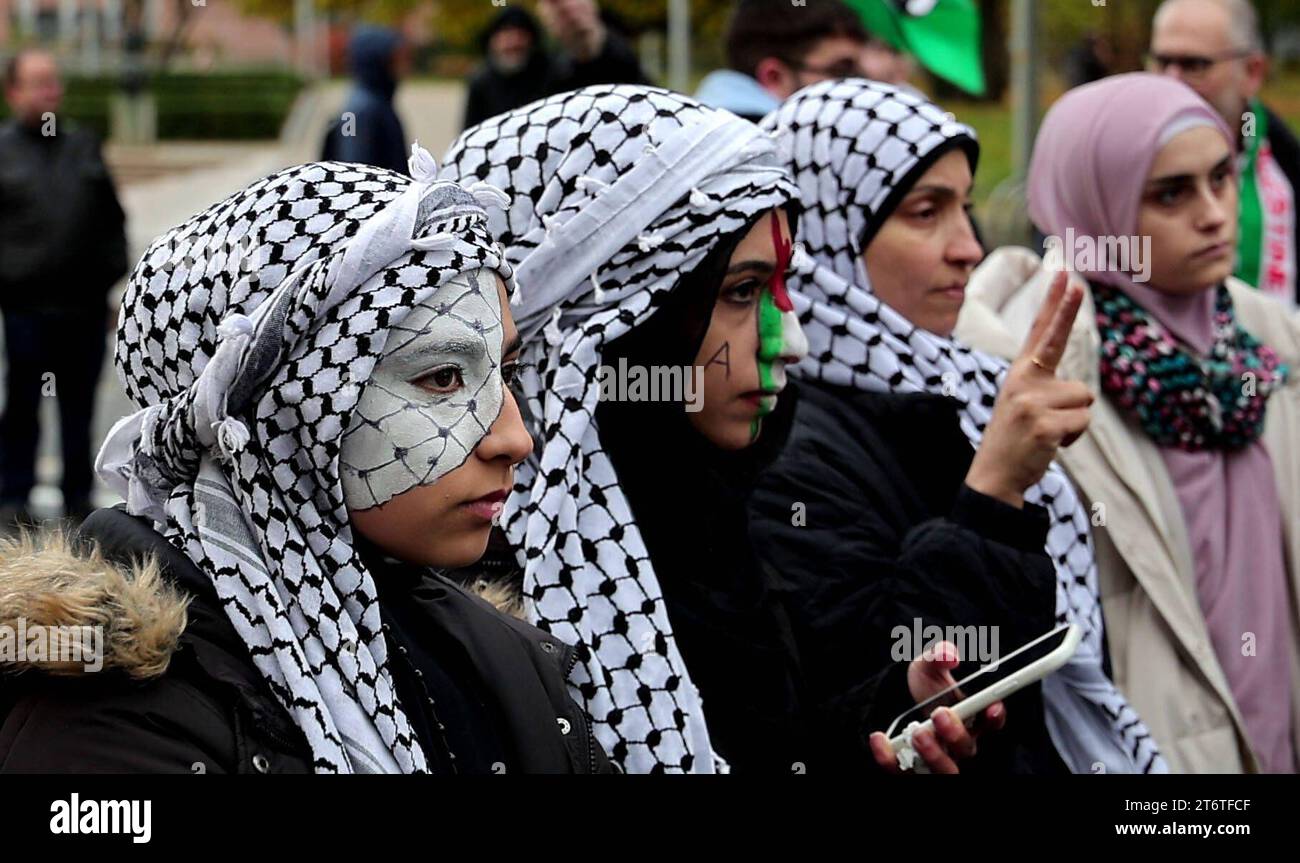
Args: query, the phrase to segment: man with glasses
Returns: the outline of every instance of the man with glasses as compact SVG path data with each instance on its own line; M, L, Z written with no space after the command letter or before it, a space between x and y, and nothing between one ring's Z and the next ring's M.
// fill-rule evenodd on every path
M1267 76L1268 64L1256 11L1249 0L1166 0L1155 14L1148 69L1183 80L1208 101L1241 136L1241 201L1238 276L1266 293L1300 304L1297 282L1297 259L1300 248L1300 225L1296 205L1300 181L1300 143L1279 117L1264 106L1258 96Z
M868 57L869 37L857 13L837 0L806 0L806 5L794 5L788 0L739 0L733 11L726 38L728 69L715 71L705 78L695 96L702 102L756 121L767 115L797 90L822 80L865 76L864 62Z

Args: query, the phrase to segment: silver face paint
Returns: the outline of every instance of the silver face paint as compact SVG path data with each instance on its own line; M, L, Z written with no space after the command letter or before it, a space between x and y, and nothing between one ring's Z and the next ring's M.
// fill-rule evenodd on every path
M346 505L354 511L376 507L415 487L431 485L463 463L499 416L503 401L502 358L502 312L496 275L487 269L463 273L446 283L391 331L383 355L366 386L341 448L341 471Z

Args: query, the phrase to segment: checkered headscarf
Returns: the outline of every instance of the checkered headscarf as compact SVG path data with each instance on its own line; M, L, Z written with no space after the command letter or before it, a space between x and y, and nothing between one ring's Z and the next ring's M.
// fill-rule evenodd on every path
M491 223L517 273L519 295L512 302L521 332L543 334L525 345L523 383L541 451L517 471L515 492L507 503L505 529L521 556L527 612L535 624L581 649L576 688L608 753L630 771L713 771L716 765L697 692L679 654L652 563L593 421L599 398L597 377L602 347L647 320L680 280L698 266L721 239L744 228L762 213L788 204L795 194L771 138L752 124L667 90L627 85L592 87L550 98L502 115L465 132L446 155L444 177L499 185L513 200L511 207Z
M469 189L436 180L437 164L418 146L410 164L415 181L381 169L339 163L311 163L272 175L197 215L154 242L134 271L123 302L115 357L124 389L142 410L116 424L99 456L99 472L127 501L131 513L146 515L213 581L219 599L274 694L303 732L318 772L408 772L428 770L428 763L395 694L389 674L374 581L354 548L340 473L341 442L357 413L358 402L388 339L412 309L457 275L486 268L511 276L487 229L488 188Z
M797 235L805 253L796 256L791 288L813 304L800 316L810 344L810 355L793 374L868 391L937 393L959 401L961 427L974 447L979 445L1006 370L1004 362L918 328L873 295L862 252L910 188L941 155L959 146L975 161L975 132L921 97L880 83L852 79L816 84L797 93L764 121L764 127L779 134L781 147L800 188L803 208ZM1046 548L1058 572L1057 619L1080 624L1085 637L1072 662L1044 683L1049 728L1063 758L1077 772L1093 772L1099 763L1110 772L1162 772L1167 768L1145 726L1102 670L1103 632L1097 577L1087 516L1071 483L1055 464L1039 484L1026 493L1026 500L1047 507L1052 521Z

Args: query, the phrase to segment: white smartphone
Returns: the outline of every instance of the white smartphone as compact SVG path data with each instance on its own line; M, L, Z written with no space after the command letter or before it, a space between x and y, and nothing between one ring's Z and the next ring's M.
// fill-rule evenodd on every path
M1075 653L1081 641L1082 629L1074 624L1064 624L961 680L951 687L912 708L895 719L886 732L892 750L899 758L900 767L905 770L910 769L917 759L911 744L912 735L923 729L934 730L931 714L940 707L949 707L963 723L969 722L989 706L1042 679L1062 667Z

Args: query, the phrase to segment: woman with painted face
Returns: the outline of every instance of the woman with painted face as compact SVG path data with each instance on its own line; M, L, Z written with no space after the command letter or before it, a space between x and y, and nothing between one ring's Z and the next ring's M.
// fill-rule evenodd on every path
M496 229L519 276L515 308L523 333L541 332L525 353L521 384L541 448L521 469L504 517L509 559L494 570L500 576L517 560L526 612L540 627L584 651L577 688L611 757L631 772L713 771L725 763L737 772L800 772L822 737L838 736L845 758L860 764L872 758L853 724L810 710L802 696L802 674L784 614L768 590L747 538L744 499L756 468L782 443L790 409L782 407L787 368L806 348L784 284L791 246L788 207L795 192L768 136L748 122L660 89L622 86L590 88L536 103L467 131L449 151L444 172L453 179L490 181L514 198ZM936 769L956 769L938 742L927 755ZM945 742L956 751L970 744L963 728ZM932 676L917 662L916 677L926 687Z
M1177 772L1296 772L1300 736L1300 493L1300 320L1282 305L1233 279L1238 189L1234 170L1236 136L1190 88L1165 77L1135 73L1072 90L1052 108L1039 133L1029 177L1030 216L1049 239L1049 266L1071 269L1088 290L1058 370L1098 395L1092 427L1061 459L1093 510L1110 664ZM996 252L972 279L972 305L959 330L974 343L1004 353L1023 334L1026 311L1041 295L1047 278L1037 257L1023 248Z
M806 763L798 662L783 610L773 602L745 539L744 501L756 470L783 445L789 413L784 400L785 366L801 353L803 336L793 315L779 312L789 299L773 294L785 272L780 251L790 243L787 213L780 209L761 213L739 230L722 237L697 267L666 295L666 299L645 322L612 341L600 352L603 367L689 370L696 390L680 401L640 401L607 391L595 411L595 424L658 579L674 641L705 704L711 744L735 773L788 773ZM775 313L764 326L764 314Z
M486 204L500 205L500 192L438 181L432 157L417 148L410 164L415 181L380 169L336 163L309 164L273 175L189 220L153 244L135 271L124 300L116 354L123 385L142 410L115 425L99 458L100 473L127 503L88 518L75 545L9 544L0 573L6 623L98 627L103 637L97 665L30 660L25 673L0 685L0 771L590 773L608 766L583 713L567 696L566 672L576 657L570 648L460 590L435 570L466 565L482 555L518 463L532 447L508 384L518 365L519 339L506 299L511 270L487 230Z
M810 355L796 370L799 405L787 449L760 480L752 500L751 535L758 553L777 573L813 693L837 692L887 674L900 679L927 626L973 633L963 649L971 671L1069 620L1085 628L1085 644L1063 670L1009 700L1010 723L970 763L983 772L1142 771L1164 768L1145 728L1102 672L1100 619L1086 514L1052 458L1088 427L1091 393L1052 374L1082 297L1059 280L1038 310L1024 348L1009 367L951 340L969 274L982 255L967 212L978 150L974 132L919 96L862 79L805 88L764 122L777 135L802 192L793 287L810 344ZM881 730L892 718L882 709L875 717ZM940 728L955 721L939 710Z

